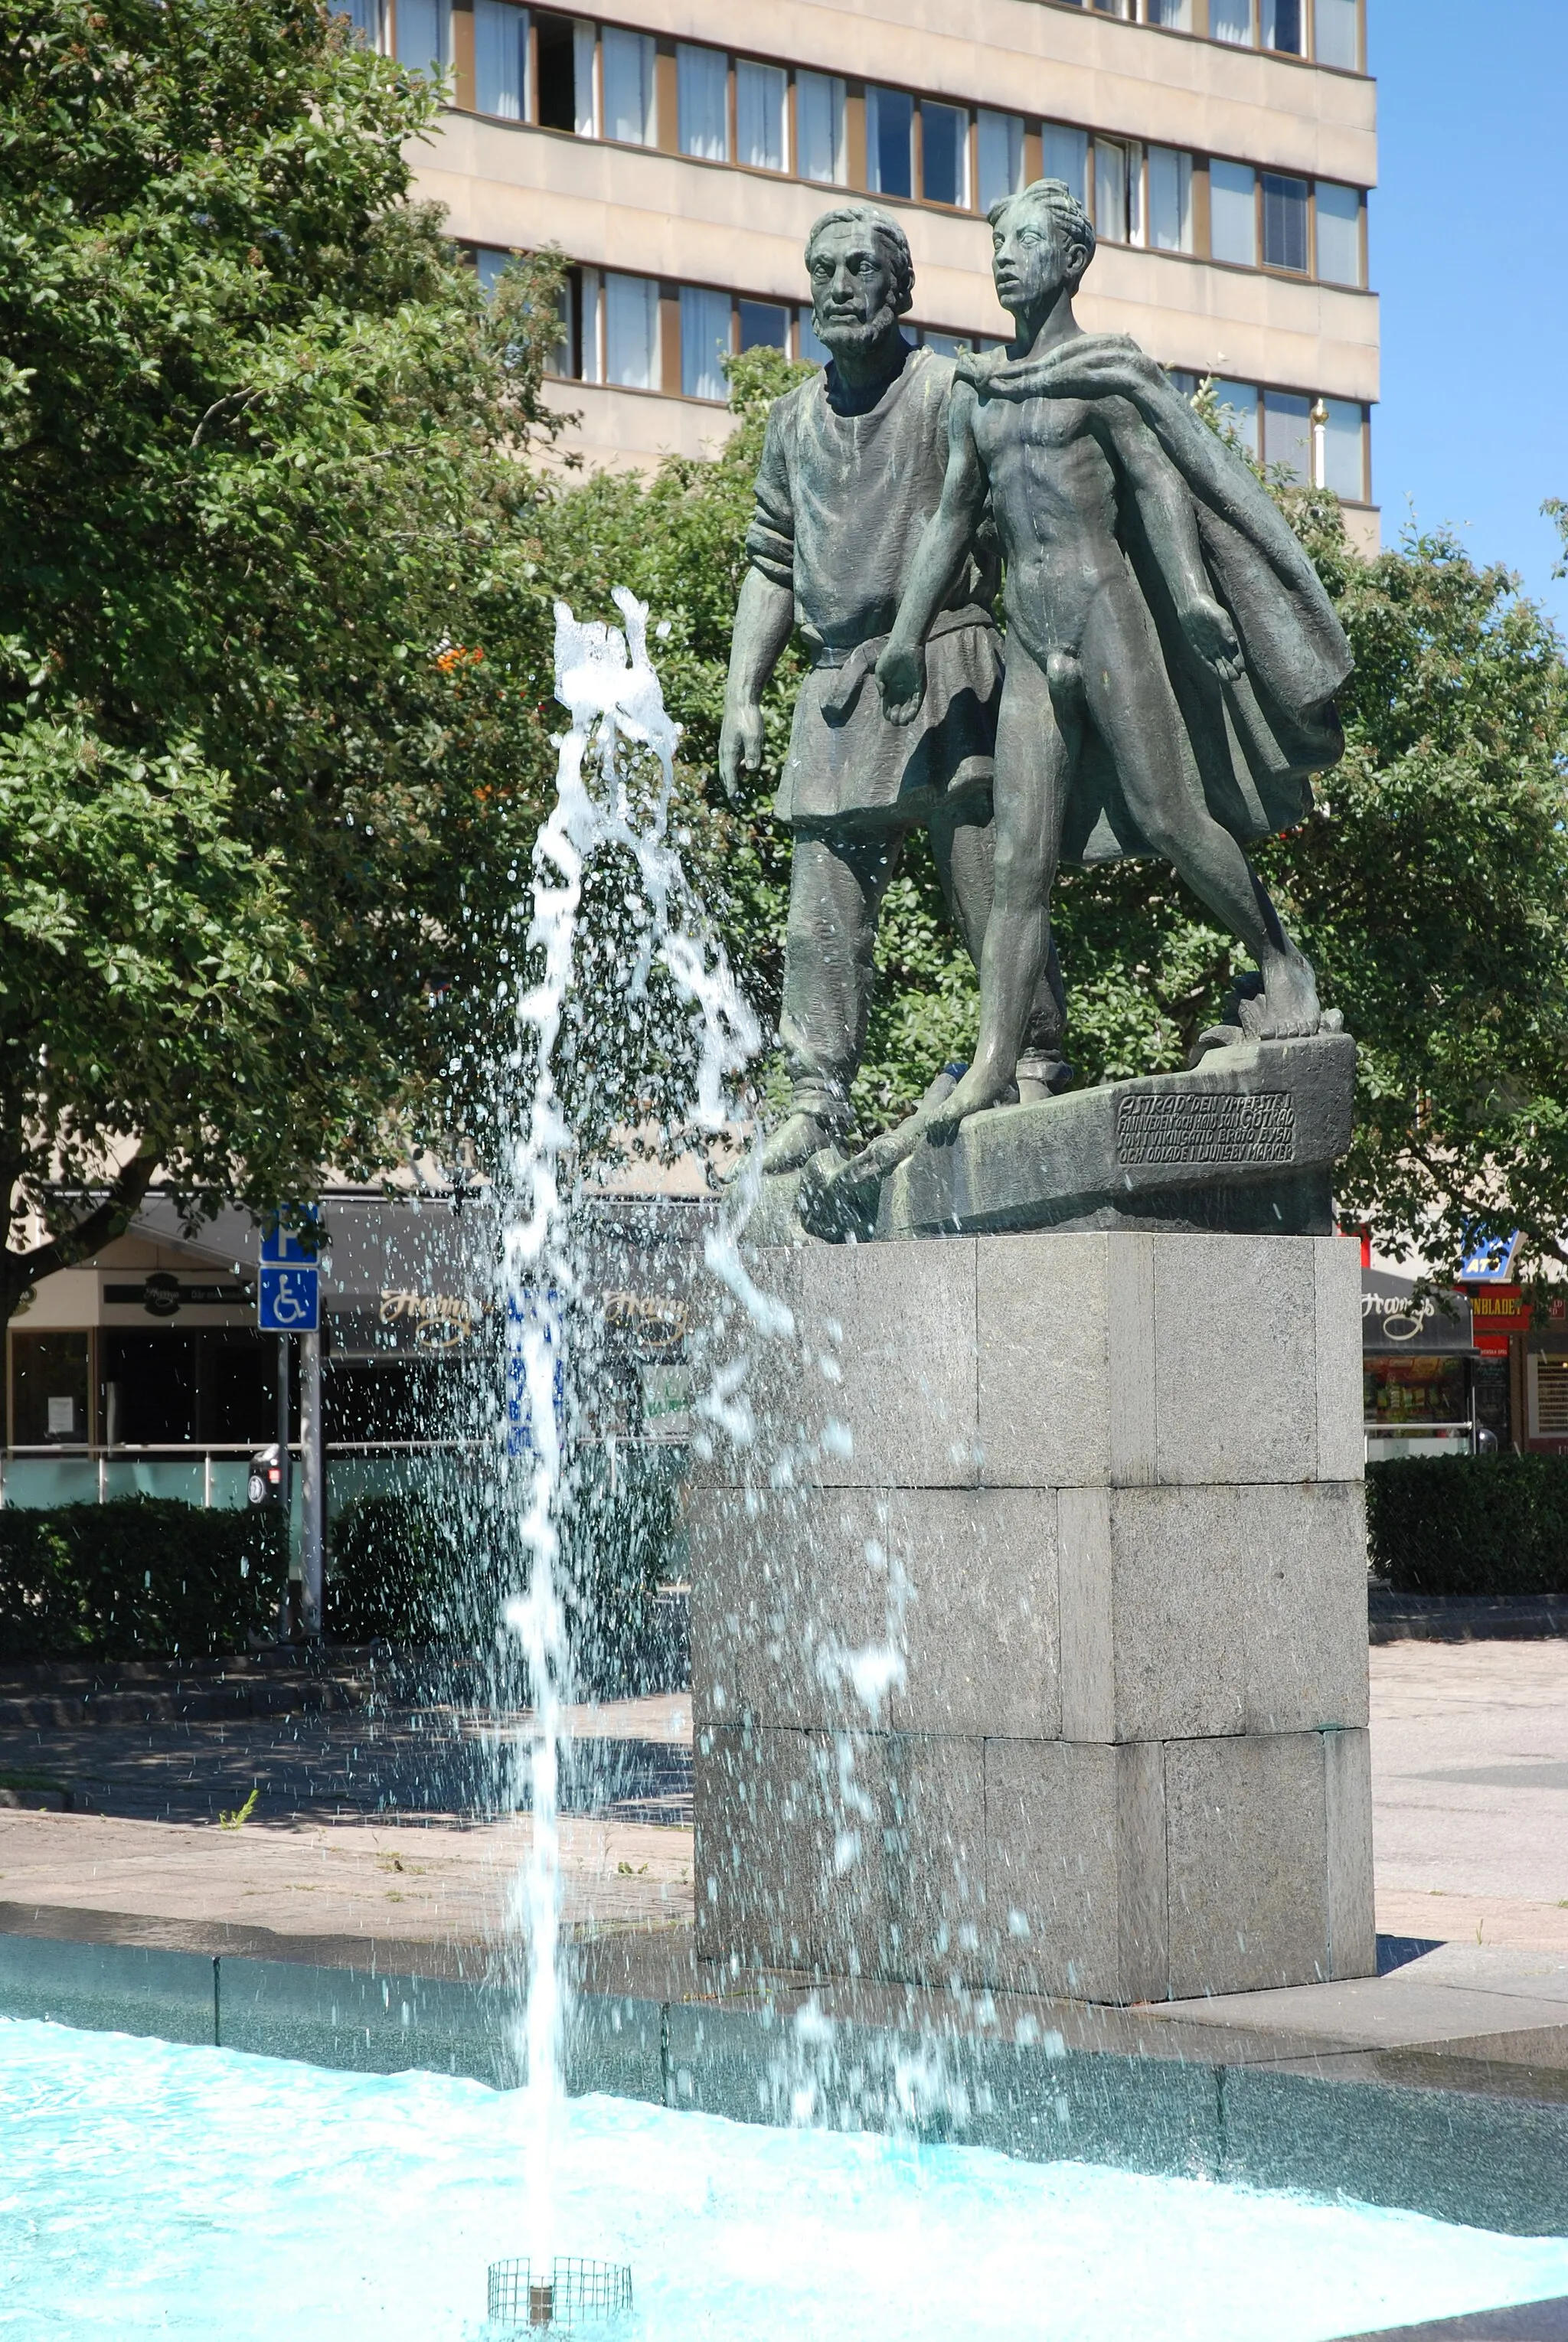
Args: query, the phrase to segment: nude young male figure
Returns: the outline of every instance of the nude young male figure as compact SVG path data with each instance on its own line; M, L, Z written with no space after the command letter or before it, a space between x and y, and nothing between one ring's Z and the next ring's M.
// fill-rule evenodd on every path
M1260 590L1274 636L1283 631L1271 593L1284 595L1286 636L1298 610L1312 638L1293 685L1254 675L1231 614L1217 596L1185 463L1204 470L1165 409L1176 397L1132 345L1082 335L1072 297L1094 254L1094 229L1064 183L1043 180L995 207L992 216L997 296L1016 320L1015 343L997 359L961 362L950 411L948 465L940 506L925 532L876 675L888 717L909 722L924 694L924 637L988 494L1006 562L1007 664L996 744L994 898L981 958L981 1026L974 1062L949 1098L922 1119L934 1136L1001 1100L1013 1080L1024 1018L1050 945L1049 900L1071 812L1088 759L1122 842L1112 851L1153 851L1167 858L1208 908L1254 953L1263 985L1247 1026L1258 1039L1308 1035L1319 1029L1319 1006L1313 969L1287 937L1239 839L1283 824L1231 806L1214 765L1240 732L1270 738L1258 758L1264 790L1334 760L1342 745L1330 696L1350 666L1343 636L1314 578L1305 584L1248 501L1257 485L1223 476L1217 492L1257 531L1275 574ZM1219 701L1230 690L1248 702L1228 718Z

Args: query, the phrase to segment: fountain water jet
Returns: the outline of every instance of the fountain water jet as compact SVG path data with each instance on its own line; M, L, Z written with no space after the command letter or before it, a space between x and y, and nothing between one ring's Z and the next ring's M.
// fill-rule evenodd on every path
M531 1702L526 1765L533 1837L514 1902L528 1959L520 2045L526 2078L528 2247L534 2267L550 2267L555 2245L552 2175L563 2092L562 2049L568 1989L561 1957L560 1789L572 1658L561 1575L561 1516L567 1492L564 1360L566 1317L584 1299L573 1221L574 1188L584 1172L557 1070L586 875L595 856L619 849L633 861L645 912L626 986L630 999L645 1000L655 964L665 970L697 1046L687 1126L712 1138L733 1127L738 1110L732 1086L758 1046L760 1035L687 882L668 827L679 727L669 717L646 647L646 608L623 587L614 594L625 630L577 620L565 604L556 604L555 688L571 721L558 743L557 799L535 842L527 951L539 974L517 997L510 1089L518 1105L503 1174L502 1303L507 1332L507 1449L517 1476L518 1528L528 1566L526 1591L506 1606L505 1622L521 1647ZM660 780L650 812L640 819L632 783L634 760L652 755ZM738 1290L748 1286L731 1235L714 1255Z

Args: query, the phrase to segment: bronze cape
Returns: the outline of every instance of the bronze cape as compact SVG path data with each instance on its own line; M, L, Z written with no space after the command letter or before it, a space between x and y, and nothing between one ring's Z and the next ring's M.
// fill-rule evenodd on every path
M1128 353L1124 395L1138 409L1190 492L1212 593L1233 621L1245 662L1245 674L1234 684L1220 682L1190 646L1131 495L1124 496L1118 530L1123 547L1153 619L1183 722L1183 742L1213 816L1242 842L1297 826L1313 806L1310 776L1337 762L1345 743L1333 698L1353 669L1349 646L1322 582L1279 510L1239 455L1217 437L1126 336L1082 335L1040 359L1014 360L1004 352L960 357L956 371L982 400L1084 395L1073 385L1076 370L1092 358L1101 383L1115 371L1104 362ZM1126 809L1113 759L1093 731L1087 734L1064 828L1064 856L1090 863L1151 852Z

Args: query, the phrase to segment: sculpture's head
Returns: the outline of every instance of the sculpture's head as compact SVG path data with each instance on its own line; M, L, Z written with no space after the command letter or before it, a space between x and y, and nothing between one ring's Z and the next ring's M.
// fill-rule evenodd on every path
M1014 315L1035 306L1049 307L1063 289L1074 294L1094 255L1095 232L1082 204L1063 180L1042 179L994 205L988 215L993 234L993 269L999 302Z
M814 328L820 340L833 352L862 348L896 335L898 320L913 303L914 267L907 238L894 219L868 203L846 203L824 213L812 226L804 254L812 289Z

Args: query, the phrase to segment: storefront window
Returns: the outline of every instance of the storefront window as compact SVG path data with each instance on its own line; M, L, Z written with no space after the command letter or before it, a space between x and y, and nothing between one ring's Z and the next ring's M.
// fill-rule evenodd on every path
M1425 1357L1363 1358L1363 1398L1365 1423L1369 1430L1388 1426L1460 1425L1469 1423L1465 1358L1461 1356L1431 1356Z
M13 1439L17 1447L85 1445L89 1438L88 1407L89 1336L85 1332L17 1333L12 1336L13 1406Z

